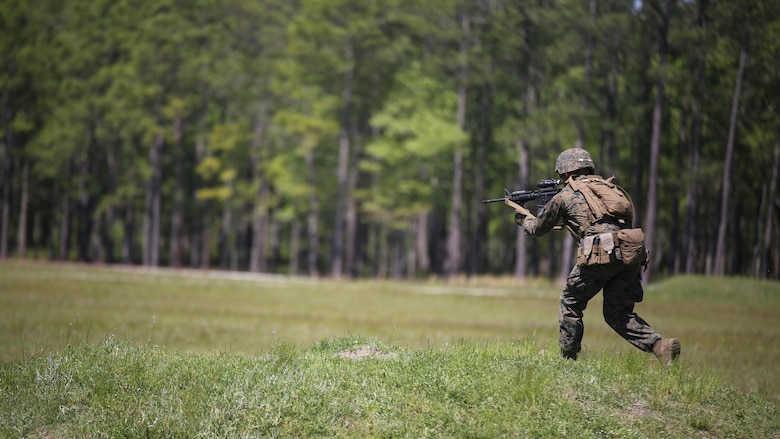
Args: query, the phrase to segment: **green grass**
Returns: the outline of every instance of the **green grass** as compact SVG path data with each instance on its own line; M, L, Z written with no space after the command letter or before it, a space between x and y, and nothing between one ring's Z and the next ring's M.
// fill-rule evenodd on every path
M593 301L586 312L585 349L580 362L563 361L557 355L558 286L541 281L519 282L509 279L476 279L451 282L342 282L271 276L235 276L228 273L151 271L73 265L3 262L0 271L0 437L618 437L780 437L780 374L780 284L737 278L678 277L650 286L636 310L664 335L679 337L684 345L681 361L666 375L654 359L625 343L602 322L600 298Z
M109 339L97 344L68 348L49 356L26 360L0 369L3 397L0 401L0 436L7 437L49 438L53 437L180 438L209 437L410 437L655 438L733 437L770 438L780 434L780 410L766 398L737 390L711 375L696 373L680 365L666 374L648 367L639 354L617 355L609 361L565 361L532 339L518 342L460 343L443 348L420 349L392 346L357 337L324 340L305 350L280 341L264 355L196 354ZM353 358L362 351L370 355Z
M325 338L357 333L387 342L427 347L464 339L511 339L544 330L546 338L557 337L557 295L548 284L538 283L523 285L502 281L505 285L461 286L438 283L376 282L369 281L341 282L272 276L250 277L244 281L229 273L190 271L177 274L167 271L140 271L73 265L2 263L0 269L0 362L48 351L69 344L99 339L106 334L198 352L224 351L252 354L263 352L276 341L283 340L308 345Z

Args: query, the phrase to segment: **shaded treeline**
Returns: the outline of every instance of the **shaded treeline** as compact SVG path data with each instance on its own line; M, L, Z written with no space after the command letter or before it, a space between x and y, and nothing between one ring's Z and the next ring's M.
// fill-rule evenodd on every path
M0 5L0 183L0 256L359 277L502 274L558 276L570 268L573 242L562 233L533 241L519 234L508 208L479 202L553 176L554 159L561 150L580 145L594 154L600 174L613 175L633 194L638 222L647 232L654 276L678 273L737 274L776 278L780 272L780 194L780 4L777 0L741 2L576 0L505 1L499 0L190 0L69 0L7 0Z

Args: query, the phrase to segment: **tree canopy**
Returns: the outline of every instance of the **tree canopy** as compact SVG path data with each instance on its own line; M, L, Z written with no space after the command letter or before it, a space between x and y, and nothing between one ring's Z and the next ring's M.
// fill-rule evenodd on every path
M594 156L599 174L614 176L632 194L639 224L647 233L652 278L683 272L780 278L780 0L728 2L701 0L545 0L536 2L493 0L365 0L360 2L313 0L84 1L6 0L0 7L0 256L353 277L391 277L473 275L557 276L570 267L572 245L561 232L539 240L522 240L510 210L480 200L502 196L504 189L530 189L537 180L554 177L554 159L564 149L583 146Z

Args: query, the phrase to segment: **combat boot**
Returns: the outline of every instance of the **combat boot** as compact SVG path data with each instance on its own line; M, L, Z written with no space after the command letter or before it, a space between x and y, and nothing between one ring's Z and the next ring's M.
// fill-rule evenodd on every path
M561 349L561 354L563 358L571 360L577 360L578 353L577 352L569 351Z
M661 339L657 341L653 347L653 352L663 365L664 370L668 370L671 364L679 355L681 351L681 345L678 339L674 338L668 339Z

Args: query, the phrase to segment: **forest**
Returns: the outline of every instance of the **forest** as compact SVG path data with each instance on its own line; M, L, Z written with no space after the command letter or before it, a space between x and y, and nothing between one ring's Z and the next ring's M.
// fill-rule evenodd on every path
M571 270L575 245L566 231L534 239L523 234L506 205L481 203L511 190L534 188L538 180L554 177L555 158L565 149L582 146L593 155L599 175L612 176L631 193L651 258L645 281L682 273L779 279L780 271L780 0L713 1L697 0L3 0L0 11L0 257L242 271L342 278L403 278L493 276L557 278Z

